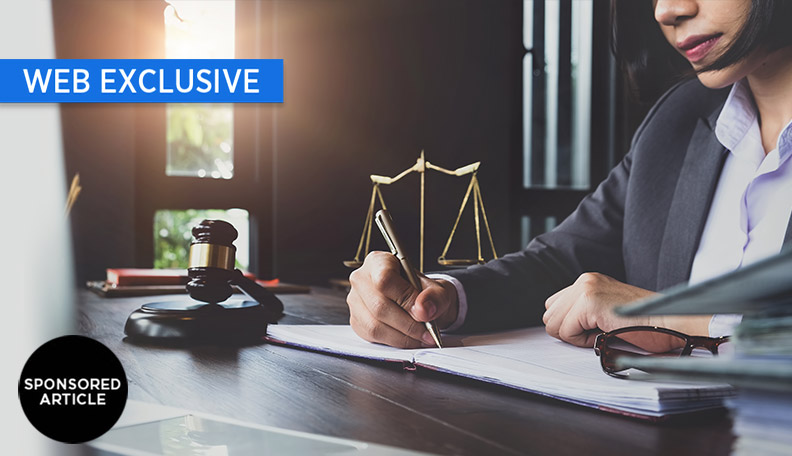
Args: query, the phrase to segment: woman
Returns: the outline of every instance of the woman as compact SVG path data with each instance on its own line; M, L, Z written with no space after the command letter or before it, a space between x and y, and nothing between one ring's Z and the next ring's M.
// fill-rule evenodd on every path
M696 283L779 252L784 242L792 239L789 220L792 206L792 34L786 29L792 22L792 2L784 0L656 0L652 3L655 19L664 38L673 50L687 59L696 77L679 83L660 98L636 133L629 154L558 228L533 240L526 249L483 265L424 278L420 294L399 276L399 263L389 254L374 251L350 277L352 287L347 299L352 327L365 340L406 348L433 345L421 322L435 319L440 329L470 331L501 329L545 322L548 334L575 345L591 347L597 333L634 325L662 326L693 335L724 336L739 320L739 316L665 317L618 317L612 309L679 283ZM628 9L649 5L647 1L626 0L617 3L614 18L615 51L631 78L636 80L656 62L667 58L652 49L652 35ZM652 351L666 351L672 342L664 335L630 341Z

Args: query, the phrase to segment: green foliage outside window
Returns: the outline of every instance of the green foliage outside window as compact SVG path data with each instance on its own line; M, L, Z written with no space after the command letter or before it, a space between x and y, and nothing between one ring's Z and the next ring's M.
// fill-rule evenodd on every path
M229 106L215 105L188 104L190 105L169 105L167 109L167 132L168 158L166 168L166 175L180 175L229 179L233 177L232 130L233 109Z
M247 270L249 265L249 224L247 211L241 209L219 210L199 210L191 209L187 210L165 210L157 211L154 218L154 267L159 269L168 268L187 269L189 257L189 248L192 238L191 229L205 219L224 220L230 223L239 231L240 235L234 244L237 248L236 267L242 270Z

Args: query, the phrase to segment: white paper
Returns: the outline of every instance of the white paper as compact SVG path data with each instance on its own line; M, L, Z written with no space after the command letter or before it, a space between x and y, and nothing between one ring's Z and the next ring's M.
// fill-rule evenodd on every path
M733 395L733 389L726 385L713 385L647 382L638 382L610 377L602 371L599 359L592 349L575 347L550 337L542 327L471 336L442 336L447 348L404 350L367 342L358 337L349 326L315 325L273 325L268 328L268 339L330 353L381 360L404 361L450 373L553 397L589 406L611 408L630 413L651 416L657 416L721 406L723 398Z

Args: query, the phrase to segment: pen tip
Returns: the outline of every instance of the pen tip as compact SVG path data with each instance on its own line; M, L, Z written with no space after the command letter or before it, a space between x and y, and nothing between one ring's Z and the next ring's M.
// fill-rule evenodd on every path
M443 348L443 346L440 339L438 330L437 330L436 326L432 325L432 327L430 327L428 332L429 332L431 336L438 348Z

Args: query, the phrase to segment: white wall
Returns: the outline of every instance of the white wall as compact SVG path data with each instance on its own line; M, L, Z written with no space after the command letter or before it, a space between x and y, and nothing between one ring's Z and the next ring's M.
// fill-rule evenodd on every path
M0 408L3 425L3 452L10 454L62 454L73 447L55 443L38 433L29 423L22 411L16 391L22 368L29 355L40 345L49 339L74 332L72 264L68 230L64 214L66 191L61 140L59 110L57 105L26 105L0 104L0 247L0 283L3 322L0 339L2 350L2 383L0 389ZM43 0L12 1L2 0L0 4L0 58L55 58L50 2Z

